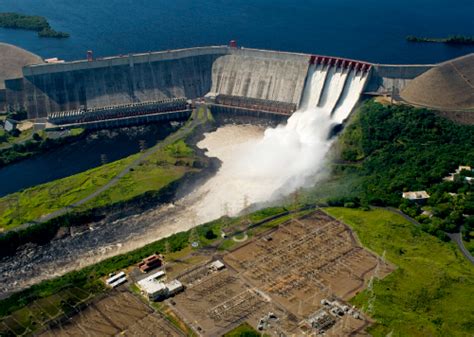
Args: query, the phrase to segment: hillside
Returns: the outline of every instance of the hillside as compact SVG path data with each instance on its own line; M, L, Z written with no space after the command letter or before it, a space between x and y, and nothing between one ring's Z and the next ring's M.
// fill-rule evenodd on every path
M474 53L466 56L445 62L433 68L411 81L400 94L401 98L406 101L413 104L440 109L457 110L474 109Z

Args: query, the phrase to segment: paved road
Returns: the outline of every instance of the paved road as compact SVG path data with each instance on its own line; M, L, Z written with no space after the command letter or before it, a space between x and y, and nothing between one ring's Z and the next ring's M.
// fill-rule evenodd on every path
M459 248L464 256L474 265L474 258L467 249L464 245L462 238L462 234L460 233L446 233L450 238ZM385 208L389 210L400 215L406 219L408 221L417 226L420 226L420 223L415 220L401 211L395 208L391 207L387 207Z
M82 205L92 200L102 193L114 186L126 175L134 168L151 156L168 145L188 135L193 129L193 128L207 120L208 116L206 114L204 119L198 118L197 109L193 112L191 119L183 127L160 143L144 152L140 157L127 166L107 183L87 196L73 203L58 210L43 216L31 222L26 223L1 233L4 234L10 231L18 231L39 223L43 223L57 217L61 216Z
M447 234L450 238L450 239L456 243L460 249L463 255L474 265L474 258L467 249L464 245L462 238L462 234L460 233L449 233Z

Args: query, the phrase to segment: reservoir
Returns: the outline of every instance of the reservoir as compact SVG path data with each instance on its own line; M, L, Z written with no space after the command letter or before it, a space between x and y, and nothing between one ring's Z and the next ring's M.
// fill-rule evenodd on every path
M474 52L474 46L451 46L435 43L422 44L410 43L405 40L408 35L427 37L444 37L455 34L474 35L472 16L474 12L474 0L409 0L387 1L365 0L253 0L199 0L118 0L108 1L86 0L17 0L0 2L0 12L15 12L46 17L54 29L70 33L71 37L67 39L38 38L36 32L0 29L0 41L17 45L44 57L59 57L67 60L84 59L88 50L92 50L97 57L141 52L224 44L235 38L240 45L251 48L291 51L350 58L378 63L400 63L409 64L438 62Z

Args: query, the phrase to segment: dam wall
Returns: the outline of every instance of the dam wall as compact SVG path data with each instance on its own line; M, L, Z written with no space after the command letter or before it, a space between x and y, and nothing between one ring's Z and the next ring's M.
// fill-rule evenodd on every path
M372 73L365 89L366 93L374 95L382 95L399 94L407 85L412 80L435 66L436 65L387 65L377 64L372 66Z
M212 69L212 84L211 95L221 95L236 96L289 103L299 105L308 71L310 55L246 49L231 49L231 54L218 58L214 63Z
M358 91L363 85L363 92L371 94L397 94L413 79L433 67L432 65L375 65L355 60L315 55L241 48L234 46L214 46L155 52L68 62L32 65L23 67L23 78L6 80L4 96L5 108L14 110L25 109L30 119L43 118L54 112L91 109L119 105L179 98L193 99L204 97L230 97L243 106L251 106L256 100L293 105L297 110L302 107L305 87L315 73L313 90L319 93L312 98L317 102L308 102L318 107L326 107L335 115L343 115L349 104L346 99L349 91Z
M23 68L24 78L6 81L6 88L7 104L14 109L26 108L29 118L45 117L52 112L73 110L83 108L88 109L116 105L181 97L194 98L201 97L210 91L212 66L217 58L228 53L228 47L207 47L123 56L106 58L92 61L81 61L53 64L37 65Z

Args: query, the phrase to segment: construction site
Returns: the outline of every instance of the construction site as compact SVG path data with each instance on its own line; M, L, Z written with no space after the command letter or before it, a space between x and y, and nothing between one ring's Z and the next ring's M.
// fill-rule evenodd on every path
M359 308L354 308L346 302L357 293L365 288L372 278L382 278L394 269L382 259L362 248L348 227L319 210L299 219L293 219L244 243L223 256L224 268L212 268L209 262L185 271L178 278L187 289L169 301L177 314L202 336L219 336L245 321L264 334L275 336L325 335L329 336L364 335L364 328L370 324L370 318L362 314Z

